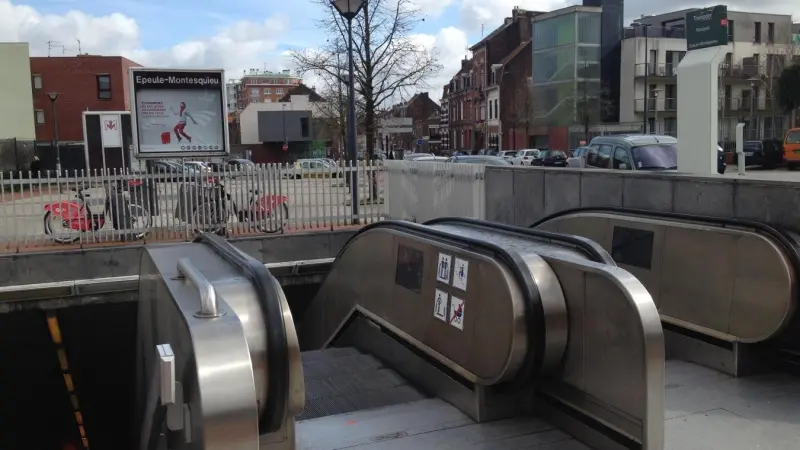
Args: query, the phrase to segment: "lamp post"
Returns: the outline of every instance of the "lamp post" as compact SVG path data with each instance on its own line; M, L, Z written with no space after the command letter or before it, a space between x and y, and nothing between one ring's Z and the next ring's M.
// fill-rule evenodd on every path
M656 89L652 91L653 95L654 104L653 111L654 118L652 134L658 134L658 100L661 89Z
M357 15L366 3L366 0L330 0L331 4L343 18L347 20L348 36L348 119L348 132L347 151L348 157L355 166L350 174L350 184L352 208L352 214L354 223L358 223L358 194L357 171L356 132L355 97L354 85L355 81L354 71L352 21Z
M53 148L55 152L56 156L56 168L57 176L61 176L61 161L59 148L58 146L59 142L58 121L56 111L56 101L60 93L54 92L46 94L51 102L51 107L53 119L54 132L53 137Z
M288 140L286 132L286 115L285 117L286 111L286 103L282 104L282 115L283 129L284 145L288 145Z

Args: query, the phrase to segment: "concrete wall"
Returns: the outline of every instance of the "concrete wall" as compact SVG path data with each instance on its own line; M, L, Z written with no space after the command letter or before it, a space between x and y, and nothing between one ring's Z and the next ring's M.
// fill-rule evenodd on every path
M20 140L34 140L36 136L34 122L31 70L29 59L29 48L27 43L0 43L0 81L0 119L0 139L16 138Z
M126 246L124 247L104 248L85 250L22 254L0 257L0 286L7 286L121 276L138 275L140 256L145 246ZM256 259L265 263L317 259L335 257L341 248L354 233L352 230L331 232L281 235L242 239L233 241L234 245Z
M525 227L551 214L576 207L609 206L703 215L759 221L792 230L800 230L800 183L742 179L730 177L705 177L675 174L638 173L600 170L520 168L507 169L494 167L486 167L486 219Z

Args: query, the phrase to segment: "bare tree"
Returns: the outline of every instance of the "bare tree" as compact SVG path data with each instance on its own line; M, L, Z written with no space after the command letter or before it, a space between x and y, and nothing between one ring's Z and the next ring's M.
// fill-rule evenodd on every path
M377 125L377 107L398 95L423 88L427 79L440 71L442 67L433 53L412 40L411 34L420 20L419 11L412 0L370 0L353 22L354 74L354 88L359 99L363 104L363 124L367 139L368 156L373 155ZM328 34L328 42L319 49L293 52L291 56L298 72L302 74L312 73L323 79L342 81L341 61L347 61L347 55L343 50L347 48L347 23L330 4L328 0L312 0L315 4L327 11L318 26Z
M530 79L520 81L513 91L513 96L505 122L510 128L512 132L512 146L516 147L515 139L516 135L515 130L520 129L524 129L526 138L530 135L530 131L537 123L532 83ZM527 141L523 145L528 146Z
M335 79L328 77L322 77L320 80L320 85L317 91L324 100L315 105L317 115L319 120L330 130L335 132L335 139L338 143L338 148L342 150L346 141L347 133L346 121L347 119L347 88L341 79ZM363 102L357 100L356 107L356 117L358 125L363 126L364 114Z

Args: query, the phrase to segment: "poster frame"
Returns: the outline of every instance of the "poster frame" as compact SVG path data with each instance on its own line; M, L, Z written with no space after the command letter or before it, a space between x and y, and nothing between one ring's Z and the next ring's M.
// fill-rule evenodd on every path
M133 128L133 115L131 111L111 111L91 110L87 110L82 112L83 143L85 164L88 171L90 166L90 161L87 126L87 116L118 115L121 119L123 115L127 115L131 116L131 125ZM103 152L102 157L103 170L107 169L106 168L105 147L103 144L102 148ZM120 148L123 153L123 164L124 162L124 146ZM132 128L132 134L134 134Z
M227 158L230 154L230 147L225 73L224 69L194 69L164 68L130 67L128 71L128 85L132 132L132 139L134 155L138 159L161 159L214 158ZM219 73L221 81L220 90L220 103L223 125L223 149L215 151L159 152L150 151L146 152L140 151L137 103L136 92L134 81L137 72L159 72L184 73L188 76L198 73Z

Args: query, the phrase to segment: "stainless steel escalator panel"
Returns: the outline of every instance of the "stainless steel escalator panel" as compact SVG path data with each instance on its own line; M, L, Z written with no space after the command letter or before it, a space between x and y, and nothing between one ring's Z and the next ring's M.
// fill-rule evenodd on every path
M758 343L779 335L787 326L797 307L797 293L795 268L784 250L768 237L746 228L695 222L689 220L642 216L633 213L580 211L553 218L539 225L540 229L583 236L596 241L610 252L619 265L638 277L652 294L664 321L721 340L740 343ZM626 260L626 249L620 234L624 231L630 233L640 232L649 236L650 244L639 250L646 253L646 264Z
M466 379L477 384L490 385L509 379L515 375L523 363L528 350L525 298L509 269L492 258L429 238L396 229L378 227L363 232L351 242L337 260L315 299L308 308L300 330L302 349L307 350L324 348L339 332L358 307L362 307L407 335L411 343ZM437 267L440 254L448 255L453 263L457 257L468 262L468 283L466 292L448 283L437 282ZM451 298L464 300L463 330L433 316L437 289Z

